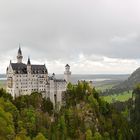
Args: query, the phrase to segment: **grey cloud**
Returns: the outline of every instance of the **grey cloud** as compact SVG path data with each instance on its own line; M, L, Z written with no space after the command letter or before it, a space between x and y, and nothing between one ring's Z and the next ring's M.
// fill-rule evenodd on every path
M140 29L139 27L140 23L139 10L140 3L139 1L133 2L129 0L119 0L115 1L109 0L104 1L104 0L99 1L87 0L70 0L72 1L58 0L60 1L54 0L51 1L47 0L29 0L18 0L10 1L6 0L4 1L0 0L0 40L0 54L5 52L7 57L9 55L12 57L18 47L18 43L21 43L22 48L26 59L29 54L33 60L51 61L60 59L63 61L68 62L73 61L78 59L79 55L83 53L88 58L94 61L101 61L103 56L116 58L120 58L133 59L139 58L140 46ZM93 56L101 56L101 58L93 58Z

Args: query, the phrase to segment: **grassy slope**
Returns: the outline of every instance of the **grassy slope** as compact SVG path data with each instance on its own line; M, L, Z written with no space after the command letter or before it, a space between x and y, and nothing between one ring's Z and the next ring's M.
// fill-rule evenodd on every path
M6 81L2 80L0 80L0 88L6 89Z
M104 91L107 89L111 89L114 85L115 84L104 84L106 85L101 85L96 87L97 90Z
M115 86L119 84L120 82L121 81L110 80L106 80L108 81L103 81L94 83L95 88L100 91L105 91L106 89L110 89Z
M105 101L109 102L110 103L111 103L115 101L119 101L123 102L128 100L128 99L132 98L132 92L131 90L128 94L128 92L124 92L117 95L113 95L105 96L103 97Z
M102 98L105 98L103 99L109 103L116 102L114 101L119 101L123 102L129 100L131 97L132 99L132 91L129 92L129 93L125 91L126 92L120 93L119 92L117 96L116 94L114 95L103 96ZM110 89L114 86L115 86L116 83L107 83L105 84L99 85L95 88L100 91L105 91L106 89Z

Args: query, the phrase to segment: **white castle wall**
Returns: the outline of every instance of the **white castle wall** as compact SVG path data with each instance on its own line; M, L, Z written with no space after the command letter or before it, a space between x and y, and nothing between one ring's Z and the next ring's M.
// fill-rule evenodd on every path
M53 103L55 106L56 104L61 105L62 103L62 93L67 90L66 89L67 83L70 82L70 75L71 77L70 67L65 67L65 69L64 76L65 80L60 79L60 80L55 79L54 77L51 79L50 80L47 73L43 74L32 74L31 71L31 65L27 65L27 73L25 74L19 74L14 71L11 65L11 61L7 70L7 92L11 94L14 98L19 96L22 95L29 95L33 92L38 92L42 93L42 96L46 98L50 98L50 99ZM22 62L22 58L21 55L18 59L21 59L16 62L20 63Z

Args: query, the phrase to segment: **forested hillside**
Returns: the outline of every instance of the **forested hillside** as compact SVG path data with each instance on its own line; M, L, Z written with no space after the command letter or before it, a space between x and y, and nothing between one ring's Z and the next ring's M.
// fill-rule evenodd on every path
M140 82L140 68L136 69L128 78L128 79L122 82L121 82L118 84L109 89L108 89L101 93L101 95L105 95L118 94L124 92L128 92L134 89Z
M114 88L119 89L121 89L125 91L128 90L132 90L136 85L140 83L140 68L139 68L133 72L127 80L120 84L114 87Z
M44 99L40 93L33 93L30 95L21 96L13 100L11 96L1 89L0 92L0 140L61 140L129 140L133 139L134 135L133 130L131 124L128 120L127 115L123 115L120 111L116 110L113 106L109 104L99 97L98 93L95 89L91 87L85 82L80 82L76 85L69 84L66 93L65 101L65 105L59 111L53 108L53 106L49 99Z

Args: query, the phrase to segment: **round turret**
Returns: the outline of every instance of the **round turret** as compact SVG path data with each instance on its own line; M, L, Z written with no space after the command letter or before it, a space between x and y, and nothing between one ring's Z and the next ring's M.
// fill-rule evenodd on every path
M70 67L68 64L66 64L64 74L64 79L65 79L68 84L70 81L71 74Z

